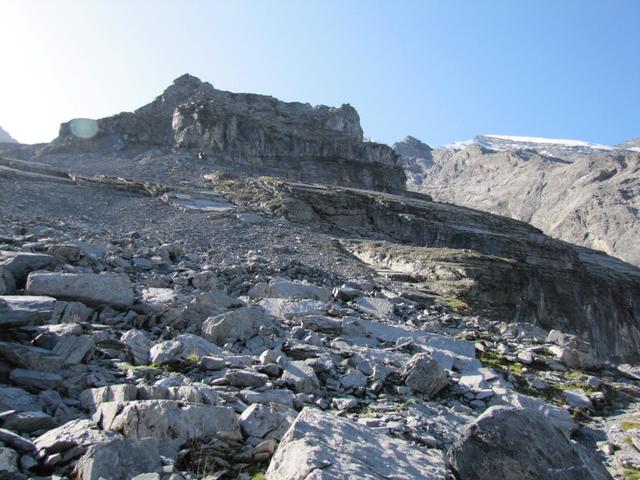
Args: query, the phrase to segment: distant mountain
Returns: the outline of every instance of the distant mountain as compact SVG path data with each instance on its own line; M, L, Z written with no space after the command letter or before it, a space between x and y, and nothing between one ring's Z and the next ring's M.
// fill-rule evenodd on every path
M11 137L12 136L1 127L0 128L0 142L11 143L18 143L15 139Z
M622 143L617 146L619 148L635 151L640 151L640 137Z
M459 142L444 147L416 150L414 141L396 143L393 148L402 158L408 178L407 188L432 195L435 199L479 209L525 221L560 239L603 251L640 266L640 214L640 140L633 140L615 147L580 141L496 135L484 135L467 142Z

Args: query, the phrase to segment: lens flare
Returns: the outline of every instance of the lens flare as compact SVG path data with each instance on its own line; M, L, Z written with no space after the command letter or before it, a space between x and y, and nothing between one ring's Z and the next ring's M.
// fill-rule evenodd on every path
M89 139L93 137L97 134L98 130L98 122L95 120L83 118L72 119L70 127L72 134L77 137L85 139Z

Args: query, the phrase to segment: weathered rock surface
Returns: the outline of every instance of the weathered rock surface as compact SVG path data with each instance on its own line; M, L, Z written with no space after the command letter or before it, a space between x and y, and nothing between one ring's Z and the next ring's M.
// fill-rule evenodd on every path
M152 437L162 444L174 444L179 447L189 440L197 440L206 441L214 439L218 434L234 435L239 436L240 432L237 416L231 408L207 405L188 404L167 400L148 400L140 401L102 403L98 409L96 416L104 430L118 432L128 438L140 439L148 437Z
M557 479L594 479L603 480L612 478L592 455L579 445L567 439L561 431L554 428L548 423L543 415L533 411L501 407L492 407L467 428L448 453L448 460L460 478L475 480Z
M257 334L260 326L267 325L269 321L267 313L261 307L246 307L206 319L202 326L202 334L209 340L218 345L222 345L227 342L238 340L247 340Z
M299 415L281 442L272 460L266 475L269 480L293 480L301 478L316 479L348 479L352 478L367 479L391 478L412 480L419 479L429 480L446 478L446 472L441 453L433 450L418 449L404 442L373 431L366 427L321 411L306 407Z
M142 439L116 439L109 442L93 444L79 460L75 468L75 472L79 480L99 480L107 478L111 480L129 480L139 474L158 471L162 467L157 442L151 438Z
M44 296L0 296L0 327L4 328L14 326L45 323L49 321L53 313L56 302L55 298Z
M414 355L405 367L403 374L404 383L413 390L424 395L428 398L433 397L448 385L448 378L446 373L434 359L428 354L422 354Z
M49 273L45 272L37 272L29 275L27 280L26 291L34 295L46 295L62 299L75 300L92 304L105 304L119 306L128 306L133 304L134 298L133 289L128 279L122 276L114 274L103 274L99 275L86 273L82 274Z

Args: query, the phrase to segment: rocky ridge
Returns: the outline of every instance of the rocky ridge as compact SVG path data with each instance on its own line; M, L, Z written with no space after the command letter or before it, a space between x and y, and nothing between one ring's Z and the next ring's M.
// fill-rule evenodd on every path
M358 114L349 104L339 107L313 106L296 102L286 103L269 96L221 91L193 76L183 75L152 102L133 112L127 112L99 120L75 119L61 125L59 136L39 151L40 155L83 153L129 152L151 147L193 152L211 168L243 169L257 175L274 175L290 179L389 191L404 190L405 176L397 157L389 146L364 141Z
M531 223L549 235L573 243L600 250L634 264L640 265L640 252L636 239L640 231L640 223L638 213L640 154L630 146L618 149L611 147L605 149L580 146L557 146L546 144L517 143L493 140L489 143L480 138L478 142L460 149L435 149L411 138L395 144L396 152L402 156L408 176L407 188L431 195L434 199L480 209Z

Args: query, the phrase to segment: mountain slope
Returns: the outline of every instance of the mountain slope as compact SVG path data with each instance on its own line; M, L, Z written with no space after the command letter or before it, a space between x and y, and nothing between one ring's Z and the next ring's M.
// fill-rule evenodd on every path
M640 246L637 241L640 230L639 210L640 206L640 152L582 143L570 145L536 142L514 142L511 138L477 137L474 143L462 149L424 149L420 155L410 156L403 153L409 140L394 145L396 152L402 155L408 177L408 188L432 195L434 199L477 208L529 222L551 236L573 243L604 251L636 265L640 265Z

